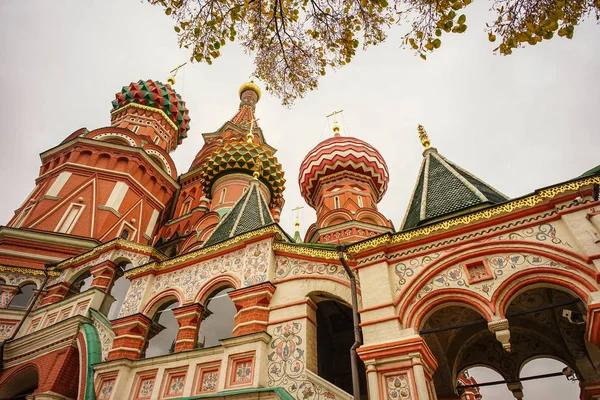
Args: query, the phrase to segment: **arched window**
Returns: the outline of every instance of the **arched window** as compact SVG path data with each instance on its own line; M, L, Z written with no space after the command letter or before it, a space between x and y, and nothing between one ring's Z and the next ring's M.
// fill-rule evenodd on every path
M214 293L210 296L205 305L204 318L200 325L198 336L198 347L202 348L220 345L218 340L231 337L234 326L234 317L237 311L232 301L227 294L233 290L232 288L225 288Z
M85 271L70 285L69 290L65 298L71 297L72 296L83 292L89 289L93 280L93 277L89 271Z
M129 279L123 276L124 272L133 267L132 263L121 263L117 268L114 282L111 289L110 293L115 299L114 303L112 304L110 308L107 316L109 320L116 319L118 315L126 295L131 283Z
M30 397L38 387L38 371L33 367L27 367L10 378L5 382L0 390L0 399L7 399L24 400L28 398L33 398L33 396Z
M340 208L340 203L339 198L340 197L336 196L334 198L334 207L336 208Z
M19 288L19 290L10 303L8 308L10 309L23 310L27 308L34 294L34 290L36 289L36 284L26 284Z
M179 303L175 300L172 300L163 304L157 311L153 319L149 335L151 338L147 343L145 354L144 358L159 356L172 353L174 349L178 331L178 324L171 309L179 307Z
M365 207L363 205L363 201L362 196L357 196L357 202L359 207L361 208Z

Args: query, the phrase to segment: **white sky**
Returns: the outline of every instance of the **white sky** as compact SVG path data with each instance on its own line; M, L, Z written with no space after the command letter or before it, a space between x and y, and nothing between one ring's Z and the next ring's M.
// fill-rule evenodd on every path
M495 56L483 28L486 21L490 21L489 2L481 0L467 8L469 30L463 35L442 37L443 46L424 62L408 50L399 50L401 31L396 29L385 44L360 53L351 64L335 72L329 71L319 88L287 110L277 100L265 92L256 109L268 143L280 150L276 153L287 174L286 204L280 225L293 234L293 216L289 209L303 204L297 185L298 168L306 152L330 134L324 116L335 110L344 109L344 133L366 140L380 150L387 162L391 176L389 189L379 208L399 228L415 182L421 159L421 147L415 129L422 122L440 153L511 197L521 196L536 189L572 178L599 164L600 136L597 132L600 58L598 50L598 27L591 20L576 29L573 41L559 38L516 52L510 57ZM108 125L112 99L122 86L139 79L166 80L169 70L190 58L187 52L178 48L172 22L161 9L138 0L52 1L1 0L0 4L0 85L4 93L0 100L1 119L0 180L4 187L0 201L0 224L5 224L33 187L40 165L38 154L59 144L69 134L83 126L91 130ZM172 155L180 173L186 172L203 142L200 133L214 131L236 112L239 101L236 93L241 83L249 79L253 70L252 60L238 46L229 44L222 51L223 56L211 66L190 64L179 73L176 88L186 102L192 119L190 135ZM302 231L315 219L307 206L302 213ZM568 399L554 389L545 394L547 399Z

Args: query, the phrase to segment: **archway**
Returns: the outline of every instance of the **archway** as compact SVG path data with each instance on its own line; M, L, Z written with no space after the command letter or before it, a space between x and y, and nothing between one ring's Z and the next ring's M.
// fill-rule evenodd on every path
M38 373L35 367L29 366L18 372L6 381L6 382L0 389L0 399L20 400L24 400L38 388L38 382L39 378Z
M354 342L354 333L352 309L340 301L324 294L312 296L317 304L317 372L320 377L330 382L348 393L353 394L352 375L350 364L350 349ZM363 362L358 359L361 394L361 398L367 399L366 371Z
M88 269L79 275L73 282L69 287L69 290L65 297L68 298L85 291L89 289L93 280L93 277Z
M580 390L576 380L569 381L564 375L554 377L548 378L541 380L531 380L523 381L523 392L526 398L535 399L550 399L554 398L561 399L578 399ZM544 374L561 372L567 365L560 361L554 359L542 357L527 362L522 368L520 374L521 378Z
M175 299L168 299L158 309L155 314L148 334L149 340L147 340L144 358L154 357L173 353L179 327L171 309L179 307L179 302Z
M37 286L33 283L29 283L24 285L19 288L19 290L10 303L8 308L10 309L23 310L27 308L34 294L34 292Z
M123 276L124 272L132 268L133 268L133 264L129 262L124 262L117 265L115 277L110 291L110 295L114 297L115 301L112 303L107 315L108 319L111 320L116 319L118 315L123 303L127 293L132 282L127 278Z
M218 289L209 296L205 305L204 318L200 324L200 328L198 334L198 348L210 347L220 345L218 340L231 337L234 326L234 318L237 311L232 301L227 294L235 289L229 287Z

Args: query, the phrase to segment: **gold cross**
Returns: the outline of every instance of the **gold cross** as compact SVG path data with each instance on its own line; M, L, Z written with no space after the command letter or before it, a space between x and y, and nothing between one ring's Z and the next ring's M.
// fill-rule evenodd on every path
M172 70L170 71L170 75L167 81L169 85L174 85L175 83L175 77L179 69L186 65L187 63L188 62L184 62Z
M295 211L296 213L296 225L299 225L299 210L303 209L305 207L301 206L299 206L297 207L292 209L291 211Z
M335 111L325 117L328 118L332 116L333 116L333 131L335 136L339 136L339 132L340 130L337 119L337 114L339 114L343 112L343 110L337 110L339 111Z

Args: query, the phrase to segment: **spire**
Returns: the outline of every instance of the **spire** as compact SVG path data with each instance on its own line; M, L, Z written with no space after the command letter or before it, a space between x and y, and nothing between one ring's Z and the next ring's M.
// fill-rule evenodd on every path
M430 148L430 141L427 133L424 128L420 123L418 126L419 139L420 138L422 144L425 149Z
M248 189L235 204L232 209L221 221L204 245L204 247L212 245L229 239L241 234L255 230L274 223L274 221L264 198L260 190L260 181L256 179L251 181Z
M430 142L427 134L423 127L418 125L419 137L425 149L418 179L403 223L402 230L410 229L458 212L467 212L474 207L500 203L509 200L506 196L482 180L461 168L438 153L436 149L430 146Z
M291 210L296 212L295 228L295 232L293 238L295 243L301 243L303 242L299 231L300 226L299 217L299 210L303 209L305 207L301 206L299 206Z
M252 126L252 129L258 128L255 117L255 111L256 103L260 100L261 94L260 88L252 81L242 84L239 90L240 102L239 108L235 115L230 119L234 124L242 126Z

